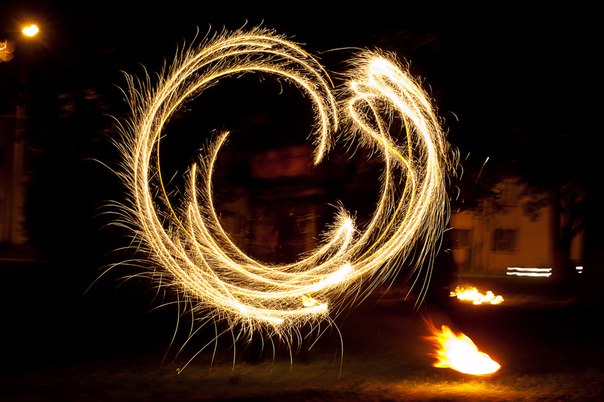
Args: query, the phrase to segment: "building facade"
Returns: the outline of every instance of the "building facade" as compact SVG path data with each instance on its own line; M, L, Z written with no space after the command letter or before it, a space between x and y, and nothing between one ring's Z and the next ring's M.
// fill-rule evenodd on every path
M554 234L557 229L553 226L560 220L553 219L554 208L550 205L543 206L535 215L528 213L524 207L528 199L523 186L517 179L509 178L499 184L495 191L499 194L498 206L491 200L484 200L476 210L453 213L450 222L450 236L453 258L459 274L469 276L503 276L524 274L534 276L550 276L555 257ZM583 235L580 234L573 239L571 250L571 262L575 263L579 271L583 257Z

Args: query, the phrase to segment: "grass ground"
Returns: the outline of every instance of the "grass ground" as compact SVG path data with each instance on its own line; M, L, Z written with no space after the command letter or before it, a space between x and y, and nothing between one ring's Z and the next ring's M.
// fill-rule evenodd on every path
M604 401L604 348L602 344L601 307L582 305L572 300L543 300L522 304L522 296L518 295L502 306L467 306L452 300L438 308L427 305L418 312L399 299L369 300L340 322L343 344L335 332L324 335L310 351L290 359L285 350L277 349L277 353L266 352L257 360L246 359L244 349L234 354L230 347L220 347L213 363L210 352L203 352L181 371L193 351L164 360L169 339L163 318L147 315L144 321L124 322L114 328L93 326L80 333L61 324L60 317L37 323L40 336L33 336L21 321L20 329L30 335L12 337L1 378L0 400L17 402L70 401L343 401ZM425 318L463 332L503 367L498 372L488 377L469 376L452 370L432 367L434 346L425 339L430 333ZM112 321L112 317L106 317L103 326Z
M572 299L537 299L529 287L499 306L469 306L450 300L438 306L426 305L418 312L399 299L370 299L339 322L343 343L335 331L326 333L311 350L290 360L286 350L278 348L275 354L268 352L255 359L246 358L246 351L241 348L234 354L228 342L221 344L213 362L209 351L201 353L184 370L180 370L196 350L196 344L177 357L168 347L173 323L170 312L142 314L119 298L109 301L115 294L104 294L93 301L74 293L57 292L47 281L39 279L44 288L53 289L45 294L33 286L28 294L12 280L14 293L2 301L4 359L0 369L0 401L74 401L286 401L583 401L604 401L604 346L602 342L602 307L583 304ZM468 335L479 347L503 366L496 374L485 377L468 376L449 369L432 367L434 347L425 337L431 334L425 323L427 317L437 325L445 324Z

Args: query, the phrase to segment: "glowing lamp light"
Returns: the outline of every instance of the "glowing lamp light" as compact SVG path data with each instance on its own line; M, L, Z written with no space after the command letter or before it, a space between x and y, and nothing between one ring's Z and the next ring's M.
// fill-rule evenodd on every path
M475 305L488 304L496 305L497 304L501 304L505 299L500 295L495 296L495 295L490 289L485 293L480 292L476 287L470 287L468 288L457 286L454 291L450 292L450 297L455 297L459 300L463 302L467 302L471 303Z
M28 37L32 37L36 36L39 32L40 31L39 27L35 24L30 24L23 27L21 33L22 31L22 34Z
M0 43L0 62L6 62L10 61L14 59L15 47L15 41L6 40L2 40ZM21 31L22 35L27 38L31 38L37 35L40 31L39 27L35 24L30 24L22 27Z
M481 376L493 374L501 368L500 364L490 358L488 354L481 352L471 339L463 333L456 334L447 325L442 325L441 330L433 329L432 339L438 348L435 355L437 359L433 366L439 368L449 368L465 374Z

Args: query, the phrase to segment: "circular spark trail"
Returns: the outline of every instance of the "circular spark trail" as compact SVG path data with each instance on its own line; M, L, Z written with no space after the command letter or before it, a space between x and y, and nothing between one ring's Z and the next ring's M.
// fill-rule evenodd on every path
M451 162L445 137L428 98L419 86L392 57L374 52L361 53L353 62L346 86L336 90L329 75L316 59L292 42L270 30L254 28L222 33L180 53L155 84L129 78L129 98L133 116L123 127L123 136L118 144L123 155L120 176L130 192L129 203L122 208L127 225L132 228L140 246L146 250L155 268L149 271L159 285L173 288L198 316L224 319L233 327L240 324L249 331L261 330L282 336L308 322L319 322L364 297L395 274L406 263L415 284L424 292L431 274L431 260L443 230L448 212L448 203L445 188L446 174ZM351 216L342 208L337 211L332 226L317 249L290 264L268 265L246 255L229 237L222 227L213 203L212 178L218 156L228 140L229 132L220 134L187 173L186 201L176 206L172 204L162 181L159 151L163 128L176 110L224 77L237 76L250 72L264 72L292 82L307 98L315 113L315 123L311 138L314 145L314 163L319 164L341 130L347 139L374 148L374 155L384 161L379 200L369 223L361 229L357 228ZM402 135L389 133L391 122L398 119L402 124Z

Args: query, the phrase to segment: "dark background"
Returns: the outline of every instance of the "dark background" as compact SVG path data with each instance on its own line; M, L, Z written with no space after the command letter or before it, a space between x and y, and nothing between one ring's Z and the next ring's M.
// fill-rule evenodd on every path
M34 41L18 44L15 61L2 65L3 79L0 84L4 109L10 109L18 74L27 76L26 90L32 122L30 133L39 150L55 149L32 163L50 164L37 169L50 174L49 165L65 164L52 174L54 185L60 186L65 179L64 170L75 171L67 162L86 165L85 160L112 158L112 151L105 148L106 140L114 130L112 117L123 118L129 114L122 90L126 85L124 72L140 77L147 71L152 76L161 71L166 61L170 61L178 49L203 38L205 34L259 25L274 29L301 44L323 62L328 71L336 74L344 69L347 57L357 48L380 49L394 52L424 86L433 99L452 144L458 147L467 179L488 187L490 177L511 169L516 161L533 159L536 165L574 169L585 175L598 176L594 167L598 122L596 106L600 95L599 77L595 72L600 28L594 22L596 11L580 2L567 5L530 8L511 2L484 7L403 4L396 7L354 8L338 3L320 7L311 4L267 3L222 4L216 3L191 5L184 2L170 2L158 7L140 2L91 2L72 4L40 1L3 2L1 28L3 36L16 37L18 24L28 14L40 22L42 32ZM100 185L86 190L81 179L71 183L64 185L77 193L104 192ZM471 192L464 192L461 197L472 198Z
M18 40L15 60L0 64L0 114L11 114L20 95L30 115L27 137L30 174L26 222L35 250L36 263L3 263L0 298L6 367L15 379L39 367L76 367L83 357L116 356L120 366L147 343L154 344L152 356L160 355L174 330L176 307L170 305L150 313L151 308L168 299L140 277L123 281L121 276L136 272L123 267L94 282L105 268L127 256L128 232L111 225L114 215L108 214L107 203L125 198L124 190L109 168L119 163L119 155L109 141L116 137L115 120L130 116L123 92L126 72L141 77L146 71L154 77L182 46L199 41L206 33L262 25L294 39L321 60L328 71L338 73L352 50L363 48L393 51L421 82L434 101L452 144L459 148L464 175L452 181L461 189L459 198L469 204L501 176L510 173L579 182L590 191L587 246L596 257L603 255L600 135L601 75L599 65L602 33L597 6L579 2L535 6L520 2L498 2L480 6L396 3L393 7L375 3L356 5L345 3L215 3L171 1L165 3L113 1L94 2L4 1L0 4L0 37ZM495 325L502 344L531 324L560 350L574 344L573 322L582 321L582 329L596 345L599 320L570 313L560 325L557 310L520 314L513 307L503 313L509 319ZM29 43L19 40L18 25L28 15L40 23L40 36ZM526 331L526 349L516 349L529 362L517 369L520 373L535 364L530 353L541 339ZM459 321L477 327L498 320L484 313L466 316ZM56 384L69 391L71 379L61 378ZM565 328L552 338L547 329ZM543 356L555 355L540 344ZM602 270L598 257L591 266ZM218 121L224 116L209 112ZM578 360L570 350L568 359ZM43 385L46 371L40 370Z
M0 64L0 103L3 113L12 110L18 91L24 92L30 118L28 135L32 181L28 192L27 225L41 258L61 267L64 276L78 285L72 291L82 292L109 263L119 261L119 249L127 240L127 233L107 225L112 220L105 207L109 201L122 199L125 193L109 168L119 162L119 157L109 140L116 137L115 120L130 116L122 89L126 87L124 72L142 77L145 71L154 77L182 46L201 40L205 34L261 25L286 35L320 58L329 72L340 72L349 53L360 48L393 51L423 84L438 110L451 143L459 148L464 175L456 184L462 188L461 199L473 200L476 187L488 188L502 173L518 173L518 166L543 166L544 175L561 175L568 171L590 183L593 200L600 200L599 131L600 75L596 72L601 33L595 8L582 3L529 7L521 3L507 2L477 7L428 4L364 7L334 3L319 5L304 3L231 3L191 4L175 1L154 5L148 2L93 2L61 3L46 1L3 2L0 6L0 36L18 38L18 25L26 15L39 22L42 32L33 42L18 42L15 60ZM96 289L114 289L113 279L96 285ZM589 223L599 228L601 215L592 214ZM116 311L133 303L116 298ZM602 236L595 230L590 242L597 244ZM119 295L126 298L138 293L125 291ZM148 309L147 298L140 304Z
M3 37L18 39L18 26L26 17L38 21L42 32L32 41L17 40L16 59L0 65L1 112L10 113L19 92L29 114L28 142L31 183L28 189L27 229L45 259L59 260L64 265L104 266L107 253L120 247L124 239L105 225L112 220L105 207L108 201L124 198L124 191L110 170L119 163L119 156L109 140L116 137L115 120L130 116L124 94L126 73L142 78L146 71L153 79L181 48L201 41L206 34L260 25L287 36L317 56L334 77L345 68L348 55L359 49L378 49L393 52L425 88L433 100L452 144L459 149L461 163L458 177L453 179L452 189L460 192L453 209L471 205L503 175L529 173L551 186L551 177L587 183L596 210L600 196L598 157L599 120L596 107L600 96L599 76L596 72L599 33L595 9L578 1L570 5L530 7L512 1L487 7L404 4L391 7L352 7L343 3L317 6L305 3L248 3L240 4L169 2L157 6L142 2L103 2L61 3L46 1L2 2L0 28ZM219 128L221 118L237 118L209 108L195 120L214 119L207 129ZM593 213L587 221L599 228L600 214ZM598 244L601 231L594 229L590 242ZM286 122L289 111L278 111ZM305 127L294 125L302 134ZM226 95L219 101L231 102ZM291 122L300 118L292 114Z

